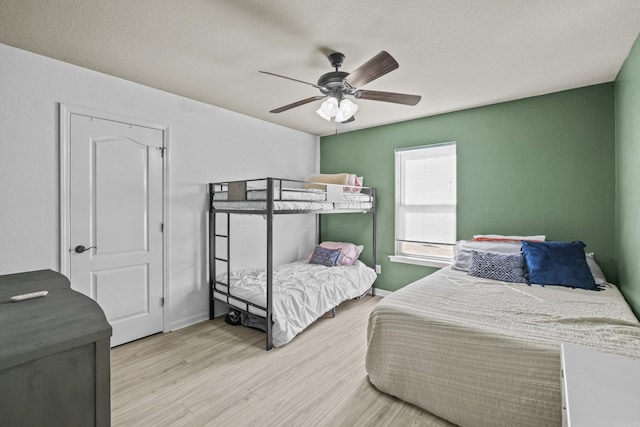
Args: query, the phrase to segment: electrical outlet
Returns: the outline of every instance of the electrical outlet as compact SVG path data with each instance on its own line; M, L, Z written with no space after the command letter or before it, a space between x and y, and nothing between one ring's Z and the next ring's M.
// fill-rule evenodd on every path
M376 274L381 274L381 265L375 265L375 270Z

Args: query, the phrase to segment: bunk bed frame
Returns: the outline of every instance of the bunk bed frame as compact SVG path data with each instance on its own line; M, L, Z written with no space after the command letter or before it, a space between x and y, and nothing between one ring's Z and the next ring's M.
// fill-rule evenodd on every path
M335 200L336 190L342 193L344 188L349 186L313 183L305 181L276 178L270 178L209 183L209 288L210 320L215 317L215 300L225 304L230 308L249 314L256 315L249 307L253 307L266 313L266 351L273 348L272 336L273 294L273 220L276 215L289 214L316 214L316 242L320 244L321 232L321 214L356 213L372 213L372 262L375 270L376 260L376 189L363 186L359 193L368 196L367 208L355 208L343 207L343 200ZM232 214L249 215L263 215L266 219L266 308L252 302L230 295L230 284L217 281L217 261L226 264L227 278L231 277L230 223ZM279 208L278 203L283 201L285 192L293 192L308 193L307 187L324 187L322 206L301 209ZM218 255L218 248L217 239L226 240L226 259ZM217 230L216 215L226 215L226 230ZM215 195L226 193L224 207L216 207L216 202L220 201ZM227 294L215 289L215 284L228 285ZM245 310L229 302L230 297L245 304ZM250 200L253 206L235 206L235 202L246 202ZM264 187L257 189L250 187L257 183L267 183ZM223 294L226 300L215 298L214 293ZM371 294L375 297L375 282L371 287ZM298 188L283 187L283 183L288 185L292 184ZM327 203L334 203L331 209L326 209ZM259 195L250 197L251 193Z

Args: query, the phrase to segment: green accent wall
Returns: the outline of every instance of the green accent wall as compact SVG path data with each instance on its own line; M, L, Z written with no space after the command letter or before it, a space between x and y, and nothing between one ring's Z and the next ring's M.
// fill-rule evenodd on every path
M615 152L616 182L616 211L617 261L619 284L620 288L627 300L634 309L636 316L640 315L640 260L637 247L640 240L640 39L638 37L615 82L616 148Z
M614 166L614 82L455 112L321 138L321 173L349 172L364 176L364 185L378 188L378 239L377 262L383 268L377 282L378 288L393 291L436 270L432 268L390 262L388 256L394 254L394 149L453 141L457 141L458 178L457 239L468 239L479 233L518 234L546 234L548 240L570 241L581 239L587 244L587 250L594 252L609 281L616 281L614 202L615 179ZM363 256L365 262L371 262L371 221L357 215L324 215L322 222L322 236L324 240L352 241L366 246ZM429 102L427 93L421 102ZM412 108L398 104L397 108Z

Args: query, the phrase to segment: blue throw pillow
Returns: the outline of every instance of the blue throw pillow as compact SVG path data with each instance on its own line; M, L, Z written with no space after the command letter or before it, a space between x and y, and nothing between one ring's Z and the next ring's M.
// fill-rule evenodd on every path
M566 242L533 242L523 241L522 246L529 277L529 283L533 284L566 286L591 290L598 290L587 263L584 250L585 245L582 241Z
M503 254L487 252L482 252L473 250L471 253L472 257L469 272L472 276L491 279L506 282L527 283L524 274L524 257L520 254Z
M342 249L328 249L321 246L316 246L313 252L309 262L312 264L324 265L330 267L335 266L338 259Z

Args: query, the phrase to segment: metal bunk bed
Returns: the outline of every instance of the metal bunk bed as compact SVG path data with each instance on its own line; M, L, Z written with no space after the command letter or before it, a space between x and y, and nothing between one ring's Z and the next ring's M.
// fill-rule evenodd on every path
M316 240L319 245L321 234L321 225L320 214L346 213L372 213L372 247L373 267L376 263L376 192L374 188L363 187L356 191L348 186L276 178L252 179L250 180L209 183L209 267L210 277L209 284L210 320L215 316L215 301L219 301L236 310L255 315L257 310L265 314L266 331L266 349L270 350L273 346L272 334L273 318L273 222L274 216L284 214L316 214ZM231 277L230 219L232 214L253 215L263 215L266 220L266 307L230 294L231 284L218 281L217 262L226 264L227 279ZM226 215L226 230L218 230L216 215ZM226 257L218 256L218 250L222 245L217 244L218 239L226 241L225 247ZM216 284L227 286L227 293L216 289ZM375 282L370 287L372 295L375 295ZM238 307L239 300L245 307ZM231 304L230 299L234 300L237 304Z

